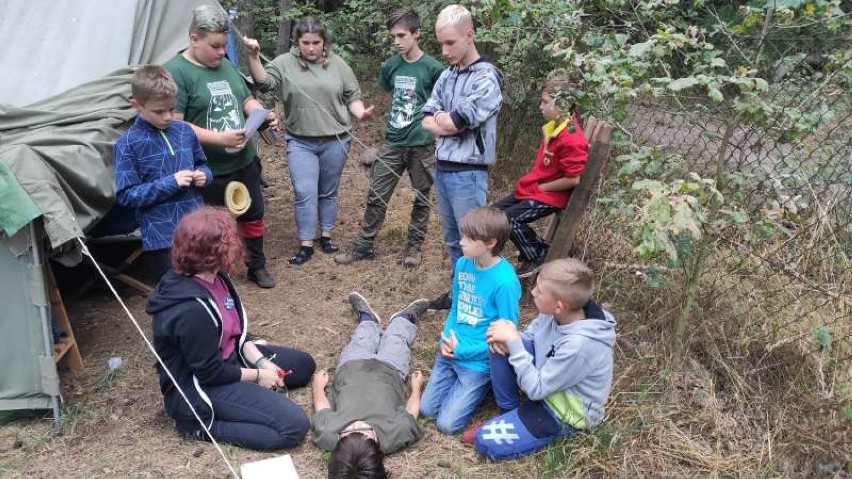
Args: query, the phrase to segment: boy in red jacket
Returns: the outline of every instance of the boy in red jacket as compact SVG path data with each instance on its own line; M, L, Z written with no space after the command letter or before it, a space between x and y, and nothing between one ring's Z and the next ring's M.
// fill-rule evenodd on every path
M565 111L557 105L556 97L559 92L571 93L582 88L579 77L563 72L555 72L546 80L540 99L540 110L546 122L542 129L543 135L532 170L518 180L514 193L492 205L503 211L511 221L511 240L520 252L521 265L518 270L518 277L529 277L537 272L547 255L549 247L528 224L565 208L570 198L572 189L578 184L588 158L588 141L579 123L579 118L573 105Z

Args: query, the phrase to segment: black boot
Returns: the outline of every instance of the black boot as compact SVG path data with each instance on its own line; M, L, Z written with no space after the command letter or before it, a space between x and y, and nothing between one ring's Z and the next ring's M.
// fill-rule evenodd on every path
M275 285L275 280L265 267L265 257L263 247L263 236L256 238L244 238L247 256L246 261L248 269L247 274L247 278L262 288L273 288Z

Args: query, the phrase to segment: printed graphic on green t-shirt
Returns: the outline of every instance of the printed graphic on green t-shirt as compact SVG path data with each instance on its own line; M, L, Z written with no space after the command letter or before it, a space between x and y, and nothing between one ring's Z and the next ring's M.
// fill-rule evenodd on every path
M398 75L394 79L394 87L392 97L392 102L389 117L389 123L391 127L398 129L404 128L411 124L423 104L418 102L416 92L417 78L408 76Z
M241 128L242 124L240 112L241 107L231 89L230 84L226 81L207 82L207 87L210 93L210 98L207 111L207 124L206 129L214 131L221 131L236 130Z
M411 63L407 62L398 54L385 61L378 80L379 87L392 92L392 102L387 115L387 122L385 130L385 143L394 146L421 146L430 144L433 140L433 136L421 128L422 116L421 109L429 97L435 82L443 70L443 66L431 56L424 54L418 61Z
M173 77L178 87L178 99L175 110L184 114L184 120L207 130L218 132L243 128L244 123L243 106L246 100L251 94L242 77L229 61L223 60L215 69L193 64L179 54L164 65ZM217 145L206 144L202 145L208 160L208 164L215 178L223 176L243 168L252 162L256 153L254 138L244 148L237 150L227 149Z

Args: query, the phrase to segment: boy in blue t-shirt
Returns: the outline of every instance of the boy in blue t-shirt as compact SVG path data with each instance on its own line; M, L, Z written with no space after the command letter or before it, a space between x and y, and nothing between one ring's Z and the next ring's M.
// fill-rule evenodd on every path
M173 235L178 223L183 216L204 203L198 188L204 187L212 176L207 164L207 159L195 134L188 124L181 121L172 121L177 98L177 87L170 74L160 66L146 65L135 72L131 80L131 106L139 113L131 126L117 141L114 147L115 181L116 202L121 206L135 208L142 235L142 243L146 256L151 281L155 283L171 268L170 254Z
M493 207L480 207L466 214L461 222L462 239L460 243L463 255L455 265L452 289L452 304L447 316L439 345L440 349L432 369L430 378L421 400L421 412L424 417L436 419L436 428L443 433L452 434L463 430L487 392L490 382L489 358L486 333L491 323L501 318L517 324L519 315L518 306L521 295L521 287L513 267L499 255L510 235L509 221L503 213Z

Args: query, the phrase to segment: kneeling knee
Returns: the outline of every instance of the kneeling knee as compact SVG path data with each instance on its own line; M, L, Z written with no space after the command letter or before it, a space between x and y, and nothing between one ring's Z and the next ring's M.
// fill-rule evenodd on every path
M447 435L451 435L456 434L460 432L464 429L465 425L464 423L460 423L456 418L452 418L443 416L439 416L436 421L436 429L440 432Z
M279 428L279 443L275 449L289 449L298 446L306 436L310 426L310 421L307 415L303 413L295 417L289 417L286 424Z

